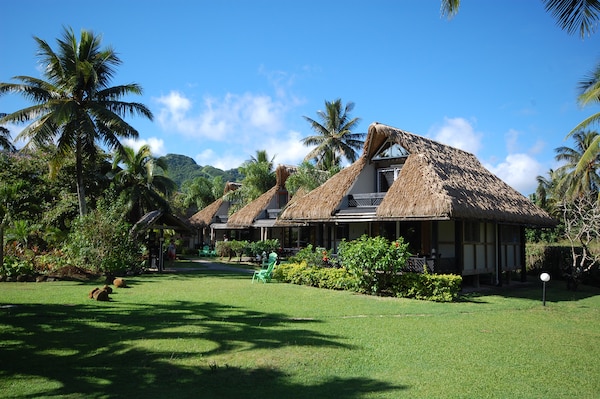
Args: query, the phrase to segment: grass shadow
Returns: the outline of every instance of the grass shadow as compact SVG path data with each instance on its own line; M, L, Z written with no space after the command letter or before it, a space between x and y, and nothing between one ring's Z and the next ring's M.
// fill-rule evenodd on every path
M283 397L306 398L339 396L347 398L358 398L368 393L403 390L408 387L366 378L334 378L309 385L292 382L293 377L275 368L258 367L250 368L209 363L210 357L232 352L279 348L288 345L318 347L348 348L343 337L321 334L303 326L309 321L291 319L284 314L256 311L207 302L203 303L175 301L158 305L130 305L123 307L116 303L108 303L104 306L39 304L13 306L0 309L0 390L1 396L29 398L38 397L99 397L106 398L139 397L268 398ZM166 351L151 346L160 340L211 341L201 352L189 347ZM19 396L1 381L32 381L32 386Z

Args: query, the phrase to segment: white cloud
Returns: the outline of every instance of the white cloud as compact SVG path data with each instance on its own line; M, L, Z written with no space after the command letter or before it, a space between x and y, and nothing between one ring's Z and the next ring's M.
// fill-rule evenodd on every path
M278 164L293 165L299 165L310 149L301 143L300 133L291 130L286 137L271 137L256 143L256 149L251 151L239 151L239 147L228 147L223 151L216 153L213 149L209 148L205 149L194 157L195 161L200 165L210 165L225 170L231 169L239 166L248 159L256 154L256 150L266 149L269 157L274 159L274 164L276 168Z
M166 155L166 152L163 139L153 138L149 138L147 139L124 139L122 142L123 145L133 148L136 152L144 145L149 145L153 156L157 157L160 156Z
M209 165L219 169L226 170L237 168L249 157L235 151L226 151L218 154L211 149L206 149L194 157L197 164L203 166Z
M537 185L536 176L545 174L544 166L528 154L520 153L508 154L503 161L495 165L489 164L483 165L498 177L521 193L526 196L534 192Z
M287 135L287 137L272 138L267 144L266 148L270 157L275 156L275 164L298 165L302 162L305 156L309 151L310 149L301 142L301 136L299 132L291 131Z
M228 93L222 98L206 96L203 101L201 109L194 110L192 102L181 93L172 91L170 94L156 99L161 107L157 119L163 130L175 133L179 133L192 138L210 139L216 141L241 140L252 142L253 138L276 133L282 129L285 113L288 107L284 102L274 100L271 96L251 93L239 94Z
M435 126L429 131L429 135L439 142L476 154L481 147L481 140L483 135L475 130L469 121L463 118L445 118L442 126Z

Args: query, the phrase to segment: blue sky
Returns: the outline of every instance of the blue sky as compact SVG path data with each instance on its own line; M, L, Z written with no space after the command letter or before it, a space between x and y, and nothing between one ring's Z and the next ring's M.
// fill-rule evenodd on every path
M536 177L555 167L554 148L574 143L565 137L570 130L586 117L599 110L594 105L582 109L576 102L578 82L588 75L600 59L600 33L583 39L560 30L540 0L463 1L458 15L450 20L440 16L440 0L371 0L289 1L275 0L171 1L105 0L101 2L12 0L3 3L0 30L0 82L10 82L15 75L40 76L33 36L41 37L56 49L55 40L62 35L63 26L72 27L77 34L84 28L102 35L103 46L112 46L123 61L112 84L139 83L145 94L127 100L145 103L153 112L154 122L132 117L128 120L141 134L134 147L148 142L156 156L172 153L190 156L199 164L228 169L236 167L264 148L277 164L299 164L310 149L302 145L301 138L314 134L302 116L315 117L326 101L355 102L352 116L362 118L356 132L366 132L369 124L375 121L432 138L474 153L486 167L526 196L536 189ZM11 112L27 105L21 98L7 94L0 98L0 112ZM9 125L14 136L22 127Z

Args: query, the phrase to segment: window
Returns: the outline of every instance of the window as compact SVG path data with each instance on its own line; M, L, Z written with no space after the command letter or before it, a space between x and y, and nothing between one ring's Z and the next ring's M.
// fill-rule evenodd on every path
M478 222L466 221L468 222L464 222L464 242L480 243L481 241L480 223Z
M393 183L399 176L402 165L396 165L398 166L393 166L386 168L381 168L377 170L377 192L387 192Z
M404 158L408 156L409 152L403 147L399 144L388 140L384 143L376 154L371 160L380 160L396 158Z

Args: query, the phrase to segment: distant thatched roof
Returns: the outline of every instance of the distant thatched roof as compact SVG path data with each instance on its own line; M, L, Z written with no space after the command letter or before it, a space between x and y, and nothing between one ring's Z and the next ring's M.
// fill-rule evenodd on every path
M188 219L189 223L195 227L202 228L210 225L213 221L219 210L224 202L223 196L215 201L193 215ZM231 191L235 191L241 186L239 183L227 182L224 189L224 195Z
M521 194L483 167L473 154L442 144L430 139L374 122L370 127L361 158L352 165L346 168L319 187L289 206L280 216L281 221L322 221L335 220L335 214L360 172L384 142L389 139L405 148L409 153L398 177L390 187L375 213L374 220L393 220L414 219L429 220L462 219L490 220L518 224L546 226L556 224L553 219Z
M276 185L241 209L234 213L228 218L227 225L233 227L250 227L260 215L266 209L278 192L285 189L285 183L290 174L294 173L297 169L295 167L284 165L279 165L276 170Z
M207 206L190 217L189 220L190 224L198 228L206 227L211 224L214 218L224 201L223 198L219 198L212 203Z

